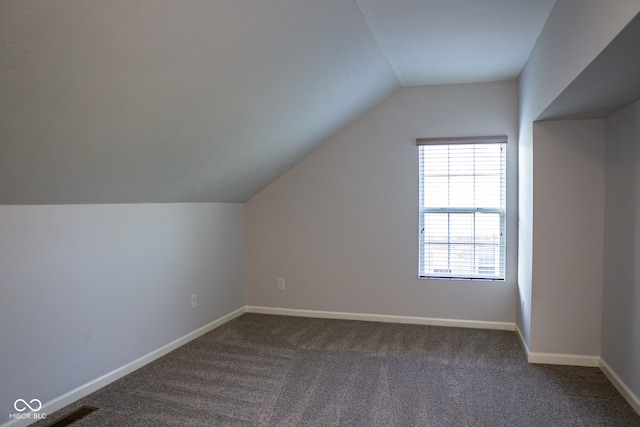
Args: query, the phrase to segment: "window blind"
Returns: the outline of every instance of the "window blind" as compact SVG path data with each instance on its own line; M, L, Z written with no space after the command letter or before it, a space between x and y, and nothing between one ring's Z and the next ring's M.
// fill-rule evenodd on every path
M419 210L420 225L419 272L420 277L503 280L505 276L506 170L506 137L476 137L472 138L455 138L421 139L417 140L419 147L420 179Z

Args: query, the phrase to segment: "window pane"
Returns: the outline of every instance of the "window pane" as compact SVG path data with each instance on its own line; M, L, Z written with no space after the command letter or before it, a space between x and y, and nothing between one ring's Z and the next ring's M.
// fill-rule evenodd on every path
M448 213L428 213L424 215L424 236L425 242L432 243L445 243L449 241L448 230Z
M499 244L501 235L501 223L499 214L483 213L476 213L475 235L477 243L484 243Z
M448 180L450 179L446 176L443 177L439 176L429 176L424 178L424 185L425 189L423 201L423 207L448 207L449 187Z
M505 155L504 144L452 144L448 145L429 145L420 147L420 223L420 276L504 279L505 185Z
M430 245L426 245L425 250L427 255L425 258L425 271L431 273L442 273L450 269L449 264L448 245L444 244L434 244Z
M501 206L501 200L500 175L484 175L475 177L475 207L497 207Z
M473 207L474 201L474 176L454 176L456 175L450 177L449 198L450 200L449 207Z
M468 276L474 275L474 245L455 245L451 245L451 265L452 273L457 275Z
M451 243L473 243L474 229L474 213L464 214L450 214L450 231L449 238Z
M451 145L449 149L448 157L449 169L448 173L451 175L456 175L473 173L473 163L471 158L472 152L469 145Z
M477 161L476 164L476 174L480 174L495 173L500 170L500 154L501 146L490 144L478 144L475 149L475 153Z
M445 146L438 146L431 150L430 150L424 154L424 159L425 161L424 166L426 170L428 170L430 175L444 176L448 175L448 164L447 160L448 156L448 148Z

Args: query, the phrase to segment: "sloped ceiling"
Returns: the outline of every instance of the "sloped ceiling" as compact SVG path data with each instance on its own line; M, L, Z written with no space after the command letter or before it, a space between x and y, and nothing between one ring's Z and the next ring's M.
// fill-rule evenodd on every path
M640 99L640 50L638 46L640 39L640 15L637 15L594 60L539 116L537 120L562 120L604 118L616 111Z
M518 76L553 5L553 0L321 0L55 0L1 0L0 5L0 204L163 202L245 202L324 141L404 85L500 80Z
M514 79L520 74L556 0L403 0L399 1L379 0L357 0L375 37L399 80L403 86L466 83Z

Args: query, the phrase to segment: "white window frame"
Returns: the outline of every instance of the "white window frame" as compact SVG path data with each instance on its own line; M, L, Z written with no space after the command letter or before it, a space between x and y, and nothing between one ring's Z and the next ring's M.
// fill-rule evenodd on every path
M495 280L504 281L506 277L506 178L507 174L506 159L506 150L507 136L489 136L487 137L423 138L416 140L418 146L463 144L500 144L502 149L500 169L500 183L502 196L500 202L500 206L484 207L451 207L433 206L427 207L423 206L423 199L424 193L427 189L423 188L423 158L420 154L419 177L419 259L418 274L420 278L433 279L458 279L481 280ZM482 269L486 273L490 271L489 267L496 266L483 265L478 261L483 256L475 251L485 245L478 243L468 243L472 248L474 260L471 264L477 268L476 274L462 274L452 271L451 259L447 260L446 268L438 268L439 271L425 271L425 253L427 246L425 239L425 229L424 218L426 213L446 213L450 215L463 214L497 214L499 218L500 236L499 236L497 272L493 274L480 274ZM447 229L447 250L450 255L453 244L450 239L450 233ZM495 246L495 244L485 246Z

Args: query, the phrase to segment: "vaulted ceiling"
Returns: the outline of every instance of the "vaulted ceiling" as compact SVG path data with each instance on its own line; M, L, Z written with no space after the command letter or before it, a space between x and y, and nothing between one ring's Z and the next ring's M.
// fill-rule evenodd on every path
M1 0L0 5L0 204L160 202L245 202L323 142L403 86L459 83L513 79L519 75L556 0L108 0Z

